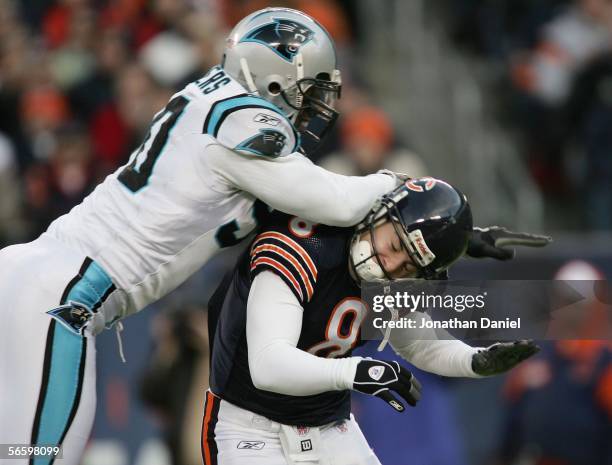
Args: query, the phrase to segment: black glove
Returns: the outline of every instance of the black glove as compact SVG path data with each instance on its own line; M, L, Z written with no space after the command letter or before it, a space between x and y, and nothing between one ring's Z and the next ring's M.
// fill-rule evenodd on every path
M472 358L472 369L477 375L486 376L496 375L507 371L526 359L537 353L540 349L533 341L523 340L511 342L501 343L496 343L485 349L479 350Z
M477 258L489 257L501 260L513 259L515 253L515 249L505 247L514 246L543 247L551 242L552 238L548 236L516 232L510 231L502 227L492 226L493 227L482 228L474 227L468 243L467 253L470 257Z
M353 390L367 394L377 396L385 401L398 412L403 412L405 407L390 391L394 391L400 395L410 406L415 406L420 398L421 385L414 375L394 361L385 361L370 359L364 359L357 365L357 369L353 386Z

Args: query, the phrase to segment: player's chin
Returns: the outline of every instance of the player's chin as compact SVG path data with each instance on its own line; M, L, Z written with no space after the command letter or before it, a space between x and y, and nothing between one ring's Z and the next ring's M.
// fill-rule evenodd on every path
M391 278L395 280L406 279L416 279L418 275L418 271L415 267L410 269L406 269L397 271L390 274Z

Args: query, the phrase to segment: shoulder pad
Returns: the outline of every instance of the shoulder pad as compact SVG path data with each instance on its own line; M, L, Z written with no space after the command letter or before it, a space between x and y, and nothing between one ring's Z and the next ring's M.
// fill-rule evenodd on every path
M261 98L246 94L242 94L216 102L212 107L204 124L204 132L216 138L219 143L232 150L251 155L274 157L284 156L297 151L299 144L299 137L294 127L281 110L271 103Z
M304 304L311 300L317 283L319 273L341 265L346 262L346 248L347 228L336 228L310 222L297 217L278 212L273 212L255 238L250 248L250 269L252 277L263 270L269 270L281 277L292 290L300 302Z

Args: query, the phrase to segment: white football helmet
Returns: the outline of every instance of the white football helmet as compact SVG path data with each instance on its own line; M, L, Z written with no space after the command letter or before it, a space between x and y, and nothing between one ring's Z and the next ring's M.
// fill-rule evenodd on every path
M287 8L267 8L252 13L237 24L227 39L222 65L225 71L247 88L251 92L278 106L292 121L302 136L302 148L306 153L311 152L332 126L338 115L334 108L336 100L340 97L341 83L340 71L336 69L336 55L333 43L327 31L316 21L302 12Z

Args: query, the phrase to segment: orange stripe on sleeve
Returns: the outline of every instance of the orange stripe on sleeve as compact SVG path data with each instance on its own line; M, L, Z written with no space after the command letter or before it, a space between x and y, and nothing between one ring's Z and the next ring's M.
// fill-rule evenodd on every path
M314 289L310 279L306 271L297 259L280 247L274 245L268 244L263 244L253 249L253 255L256 256L260 252L267 251L275 253L281 256L290 262L294 267L300 276L302 280L307 291L308 300L310 300L314 292Z
M251 266L251 270L253 270L260 264L265 264L271 266L277 270L290 281L299 297L301 301L304 301L304 297L298 282L294 277L287 269L284 265L277 261L271 258L265 257L260 257L253 261Z
M307 266L316 282L317 274L317 269L309 254L305 251L303 247L289 237L283 234L276 232L267 232L259 235L253 244L254 248L260 241L271 238L278 240L282 242L288 246L293 250L301 257L303 258Z

